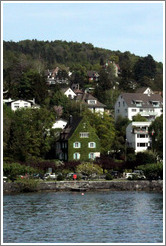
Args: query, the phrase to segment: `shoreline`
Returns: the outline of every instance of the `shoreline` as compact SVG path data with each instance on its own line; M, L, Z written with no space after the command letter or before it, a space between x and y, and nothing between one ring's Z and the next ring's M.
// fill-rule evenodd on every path
M148 191L163 192L163 180L154 180L150 181L148 180L130 181L126 180L120 181L114 181L110 180L112 181L58 181L42 182L38 183L37 187L29 190L24 190L23 184L19 184L14 182L9 183L5 182L3 184L3 194L11 194L25 192L33 192L52 191L56 192L59 191L74 191L78 192L93 191L100 191L104 190L117 191Z

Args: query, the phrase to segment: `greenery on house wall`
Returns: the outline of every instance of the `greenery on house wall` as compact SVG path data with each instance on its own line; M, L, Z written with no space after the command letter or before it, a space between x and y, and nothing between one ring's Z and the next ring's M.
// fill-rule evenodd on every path
M77 127L73 134L68 141L68 159L69 161L74 160L73 155L75 153L79 153L80 155L80 159L81 161L85 161L89 160L89 153L100 152L100 141L94 130L89 123L86 118L83 118ZM89 133L89 137L87 138L81 138L80 136L80 132L87 132ZM74 148L72 144L76 142L80 142L81 143L81 147L79 148ZM89 148L88 145L89 142L94 142L96 143L96 147L94 148Z

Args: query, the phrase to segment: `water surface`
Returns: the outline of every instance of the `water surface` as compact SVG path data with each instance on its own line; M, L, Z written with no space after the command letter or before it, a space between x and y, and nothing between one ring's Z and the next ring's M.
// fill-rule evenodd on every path
M13 195L4 195L3 238L3 243L163 243L163 198L161 193L139 192L135 191L131 192L109 191L103 192L87 192L83 195L79 192L68 192L32 193Z

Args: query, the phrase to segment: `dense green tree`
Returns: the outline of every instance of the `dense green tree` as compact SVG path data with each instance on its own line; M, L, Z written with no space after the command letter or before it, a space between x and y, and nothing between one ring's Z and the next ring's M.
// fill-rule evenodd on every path
M3 146L4 154L8 154L6 153L8 149L8 144L10 136L11 126L13 120L14 114L14 112L8 107L4 104L3 107Z
M54 116L51 112L44 108L40 109L25 109L17 110L14 115L13 120L11 124L10 135L8 142L8 155L15 158L16 160L25 161L31 158L36 157L45 157L46 153L50 150L50 130L55 120Z
M152 148L154 152L155 150L162 159L163 155L163 115L160 115L162 116L156 118L152 123L149 128L149 133L152 138Z
M94 113L93 114L90 110L86 110L83 114L87 117L89 122L90 122L91 126L95 128L96 132L96 133L100 139L101 147L101 152L102 154L106 154L110 151L111 151L114 138L115 138L115 133L114 122L112 118L106 114L104 114L101 118L101 115Z
M155 77L156 71L156 64L152 56L150 55L147 56L143 58L140 58L136 63L134 67L134 76L136 80L136 81L140 82L145 76L151 79ZM143 82L142 81L141 86L144 86Z

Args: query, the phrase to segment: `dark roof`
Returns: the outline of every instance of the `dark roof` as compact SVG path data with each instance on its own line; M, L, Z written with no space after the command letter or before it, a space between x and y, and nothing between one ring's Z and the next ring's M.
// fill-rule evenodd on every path
M61 91L64 93L70 88L68 87L66 88L61 88Z
M144 93L147 88L150 88L148 87L140 87L142 88L138 88L136 91L136 93Z
M98 108L105 108L106 106L106 105L98 101L97 98L96 98L89 93L85 93L85 92L81 95L77 95L76 100L79 101L80 101L84 104L88 106L88 108L95 108L93 107ZM95 104L88 104L88 100L95 100L98 102Z
M60 139L63 140L68 140L72 135L79 124L83 118L84 117L76 117L78 118L73 117L71 123L69 122L66 126L61 133L61 135Z
M152 107L154 106L150 103L153 101L159 101L160 103L160 107L162 107L162 103L163 101L162 97L158 94L153 94L147 95L149 94L135 93L122 93L121 95L126 103L129 107L135 107L134 102L135 101L142 101L142 106L140 107L147 108Z

